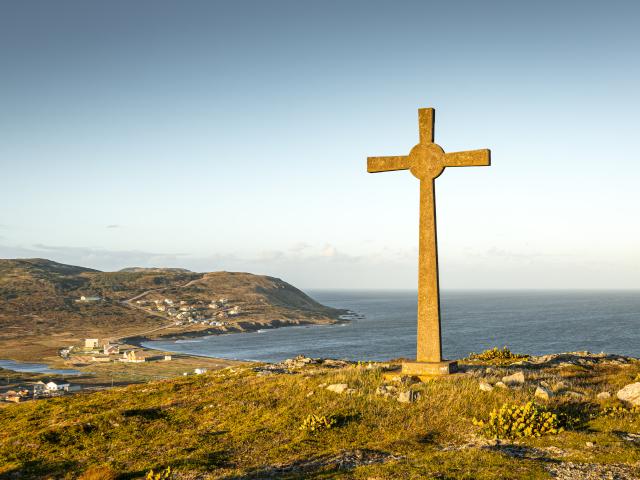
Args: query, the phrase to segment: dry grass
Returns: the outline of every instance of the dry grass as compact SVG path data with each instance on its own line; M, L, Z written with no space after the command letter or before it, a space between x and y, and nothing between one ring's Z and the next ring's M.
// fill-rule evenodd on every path
M559 392L547 406L585 418L571 430L556 435L522 440L514 451L484 440L472 419L484 417L504 403L525 403L533 398L533 385L517 390L478 391L478 373L460 375L423 384L397 383L399 391L410 389L421 393L419 400L408 405L374 393L384 381L381 370L353 366L341 369L306 367L291 375L258 376L249 368L227 369L200 376L152 383L91 394L11 406L0 411L0 479L20 472L21 478L40 478L46 471L57 478L72 478L105 467L118 473L120 479L142 477L151 469L157 472L170 466L175 478L548 478L547 461L526 452L543 452L546 457L564 460L633 464L640 461L640 452L634 443L621 440L620 432L639 432L640 415L631 413L618 416L588 416L617 401L595 402L595 396L603 384L620 386L636 377L639 366L594 368L591 387L584 376L569 378L563 370L546 369L528 374L528 378L554 378L576 383L589 395L579 402ZM310 414L338 419L332 428L310 434L298 428ZM336 394L321 386L334 383L345 383L357 391L353 394ZM595 442L596 447L585 447L588 441ZM520 459L512 452L525 452Z

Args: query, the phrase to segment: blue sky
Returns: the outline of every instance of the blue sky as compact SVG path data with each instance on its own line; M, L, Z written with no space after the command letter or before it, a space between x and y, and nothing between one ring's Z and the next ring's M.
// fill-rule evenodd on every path
M635 2L315 2L114 1L0 2L0 203L0 257L41 257L108 270L132 266L183 266L197 271L240 270L279 276L301 287L416 288L418 183L408 172L369 175L365 169L367 155L406 154L417 141L417 108L436 107L436 141L447 151L491 147L493 163L489 168L448 169L437 181L441 282L444 288L640 288L640 206L638 136L640 125L640 32L636 24L640 9Z

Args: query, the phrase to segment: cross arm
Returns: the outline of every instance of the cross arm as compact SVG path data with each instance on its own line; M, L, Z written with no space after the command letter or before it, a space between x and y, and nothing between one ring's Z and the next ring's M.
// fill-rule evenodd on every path
M367 162L367 171L370 173L375 173L388 171L403 170L409 169L411 166L408 156L387 156L385 157L368 157Z
M450 153L445 154L444 163L445 167L479 166L489 166L491 163L491 152L487 149L483 149L479 150L475 150Z

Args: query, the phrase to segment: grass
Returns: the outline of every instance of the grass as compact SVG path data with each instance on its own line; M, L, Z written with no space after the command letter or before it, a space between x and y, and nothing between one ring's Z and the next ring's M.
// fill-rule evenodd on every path
M196 376L11 406L0 410L0 480L18 475L22 478L78 478L100 478L144 478L150 470L158 473L170 468L171 478L370 478L440 478L444 479L549 478L545 460L526 453L541 451L558 461L633 465L640 462L640 449L631 442L621 440L621 432L640 432L640 414L631 411L609 416L605 408L619 405L615 399L599 402L594 398L604 385L615 389L631 382L640 371L640 366L595 366L586 372L563 368L545 369L527 375L534 380L553 377L586 394L581 402L560 393L550 399L546 407L584 419L563 433L523 439L510 446L525 454L523 459L513 455L513 451L485 439L480 428L473 424L474 417L485 418L505 403L524 404L533 399L533 385L517 390L494 389L491 393L478 391L478 370L422 384L398 383L398 391L410 389L421 392L418 402L406 404L374 394L385 380L382 369L351 366L340 369L328 369L310 365L290 375L258 375L249 367L231 368ZM307 431L299 427L313 415L336 421L329 428ZM322 385L344 382L357 391L353 394L335 394ZM587 447L585 442L594 442L596 447Z
M150 270L115 272L102 272L58 263L42 259L0 259L0 338L0 357L24 361L54 361L60 348L81 344L84 338L97 338L101 339L146 336L201 335L208 331L220 333L220 328L198 324L173 327L144 333L173 323L170 316L125 305L121 302L147 291L146 300L169 298L191 302L209 302L213 299L224 297L241 309L239 315L224 320L229 323L228 332L290 324L334 322L344 311L321 305L290 284L272 277L233 272L198 273L173 270ZM95 303L79 303L75 301L82 295L98 295L104 299Z

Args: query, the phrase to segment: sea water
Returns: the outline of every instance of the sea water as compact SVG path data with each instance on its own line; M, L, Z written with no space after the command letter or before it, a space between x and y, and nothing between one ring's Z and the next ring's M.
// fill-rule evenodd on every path
M444 291L441 297L443 353L445 358L461 358L488 348L507 345L513 351L532 354L542 354L584 350L640 356L640 291ZM239 334L214 335L190 341L148 341L143 344L149 348L221 358L276 362L300 354L313 357L325 357L355 360L385 360L402 357L415 358L417 296L415 291L340 291L319 290L307 292L316 300L328 306L352 310L364 317L346 323L333 325L286 327Z

